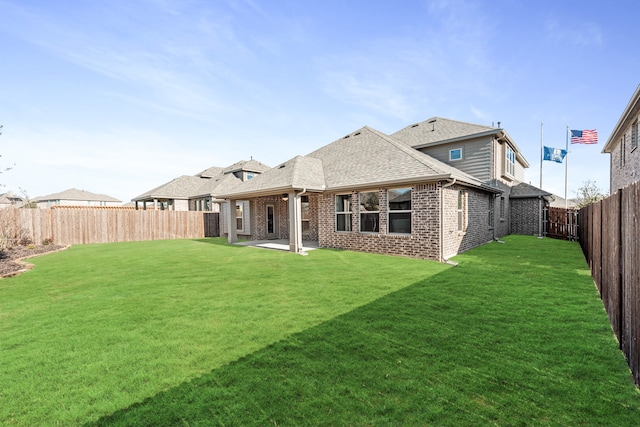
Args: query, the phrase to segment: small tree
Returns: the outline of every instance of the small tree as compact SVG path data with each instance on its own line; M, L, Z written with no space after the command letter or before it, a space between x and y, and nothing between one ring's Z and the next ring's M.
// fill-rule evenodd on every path
M577 208L579 209L604 198L608 195L608 193L600 189L597 185L595 181L591 180L587 180L583 182L583 186L578 189L576 193Z

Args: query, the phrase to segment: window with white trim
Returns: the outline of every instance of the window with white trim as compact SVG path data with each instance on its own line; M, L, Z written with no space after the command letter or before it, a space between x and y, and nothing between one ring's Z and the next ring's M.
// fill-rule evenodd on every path
M352 230L352 224L351 201L351 195L350 194L346 195L336 195L335 200L336 222L336 231L348 232Z
M243 204L241 203L236 205L235 215L236 219L236 228L239 232L243 230Z
M505 173L510 176L513 177L515 176L515 153L513 149L507 145L505 147L506 154L505 159Z
M635 120L632 125L631 128L632 132L631 149L633 150L638 147L638 120Z
M402 188L400 189L392 189L388 190L388 233L394 233L411 234L411 200L412 192L411 188Z
M360 206L360 232L368 232L379 233L379 196L377 191L374 192L363 192L359 194Z
M449 159L450 161L454 161L461 160L462 158L462 148L457 148L449 150Z
M461 232L465 231L466 227L466 194L464 191L460 190L458 193L457 216L457 223L458 231Z

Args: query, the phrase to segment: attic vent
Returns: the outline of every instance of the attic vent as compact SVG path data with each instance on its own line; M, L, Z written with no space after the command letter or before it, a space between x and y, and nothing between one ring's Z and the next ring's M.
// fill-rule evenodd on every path
M283 164L279 166L279 169L281 169L287 166L285 165L287 164Z
M430 121L427 123L432 124L432 131L435 131L435 127L436 119L434 119Z
M343 139L346 139L350 137L350 135L346 135Z
M362 132L358 132L353 135L355 136L362 134L360 133Z
M410 127L413 128L420 126L419 125L419 124L415 124Z

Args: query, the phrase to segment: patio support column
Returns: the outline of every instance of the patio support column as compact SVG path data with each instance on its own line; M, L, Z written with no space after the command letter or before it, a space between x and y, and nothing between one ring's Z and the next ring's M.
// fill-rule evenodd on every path
M237 243L238 239L237 238L237 229L235 213L236 200L231 198L228 202L227 228L228 230L228 243Z
M295 192L291 192L288 196L289 204L289 237L290 251L296 253L302 252L301 214L301 198L299 194Z

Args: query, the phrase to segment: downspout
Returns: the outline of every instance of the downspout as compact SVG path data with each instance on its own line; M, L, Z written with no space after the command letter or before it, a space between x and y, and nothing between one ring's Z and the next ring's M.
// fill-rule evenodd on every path
M444 200L444 189L450 187L456 183L456 178L452 178L446 183L441 186L440 199L440 228L439 232L440 236L440 247L439 262L446 262L444 255L444 205L445 207Z

